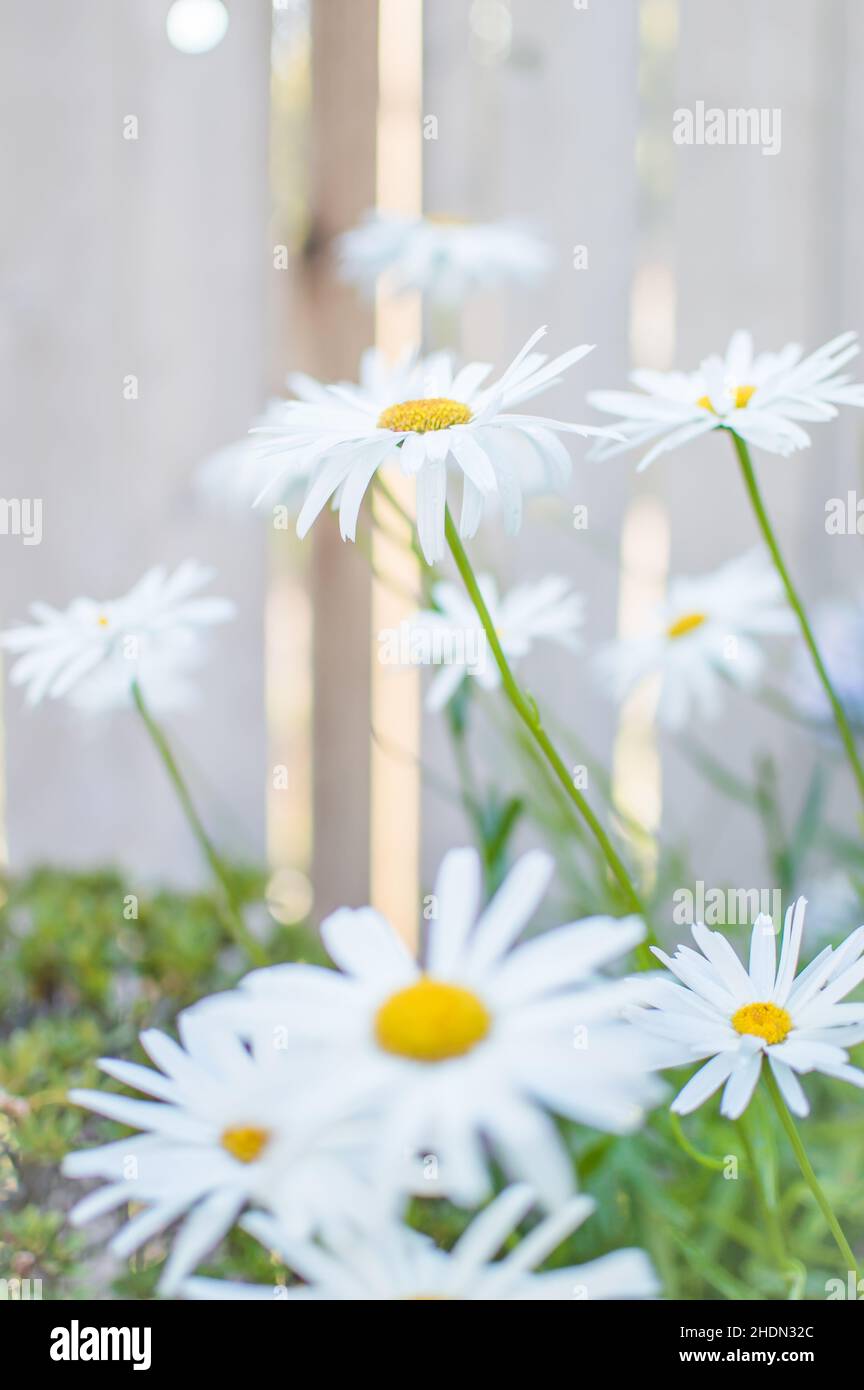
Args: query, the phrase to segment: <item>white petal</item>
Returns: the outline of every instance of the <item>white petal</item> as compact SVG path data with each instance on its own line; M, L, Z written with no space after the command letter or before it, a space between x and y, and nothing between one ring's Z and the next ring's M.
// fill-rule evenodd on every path
M457 1241L452 1250L452 1260L462 1268L478 1267L492 1260L510 1234L516 1230L534 1203L534 1194L531 1188L524 1184L513 1184L492 1201L471 1223L465 1232Z
M576 1297L590 1301L606 1300L615 1301L657 1298L661 1292L660 1282L649 1257L640 1249L622 1249L582 1265L560 1270L553 1270L533 1276L532 1284L536 1289L535 1297L571 1301Z
M479 856L473 848L451 850L443 859L435 885L435 894L437 914L430 927L427 957L427 967L431 974L445 976L454 971L461 956L469 933L475 919L480 898L482 876Z
M749 1103L760 1075L762 1060L762 1051L758 1049L737 1059L735 1067L726 1084L721 1105L721 1113L728 1118L734 1120L740 1117Z
M807 903L803 897L799 897L786 913L780 959L773 999L777 1004L785 1005L789 997L797 968L803 932L804 920Z
M216 1191L206 1198L189 1216L175 1239L171 1253L159 1282L160 1291L168 1295L175 1292L179 1284L195 1266L219 1241L230 1228L244 1203L246 1193L233 1191Z
M354 910L346 908L334 912L321 924L321 935L330 956L346 974L380 985L383 990L410 982L416 973L416 963L402 940L385 918L371 908Z
M437 563L443 555L445 546L446 467L443 462L428 462L417 477L417 520L418 536L424 556L430 565Z
M771 917L761 912L757 917L752 930L749 964L749 972L757 998L767 1001L773 992L776 974L776 932Z
M671 1109L676 1114L689 1114L703 1104L728 1078L735 1063L735 1054L725 1053L714 1057L703 1066L684 1086L672 1104Z
M504 1263L508 1271L514 1270L527 1271L535 1268L557 1249L560 1244L592 1214L596 1207L594 1200L584 1195L573 1197L557 1210L549 1215L527 1235L522 1237L515 1249L505 1256Z
M545 893L554 871L554 860L542 851L531 851L519 859L480 918L469 949L469 961L472 972L485 970L508 950L530 920Z
M784 1099L792 1112L803 1119L809 1114L809 1103L794 1071L782 1062L769 1054L770 1065Z

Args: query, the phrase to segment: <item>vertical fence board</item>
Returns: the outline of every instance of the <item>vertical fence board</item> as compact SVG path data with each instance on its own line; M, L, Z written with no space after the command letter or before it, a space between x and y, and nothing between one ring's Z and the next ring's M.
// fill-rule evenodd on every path
M43 544L24 548L17 538L0 537L0 622L20 618L35 597L63 606L79 593L110 597L125 591L149 565L193 556L218 568L217 590L236 598L241 615L216 637L204 677L201 711L172 721L172 732L217 833L231 833L235 851L259 858L263 852L264 754L262 633L265 558L255 531L224 530L195 500L191 476L203 455L243 431L264 397L268 83L270 7L264 0L233 7L228 36L214 53L190 58L169 47L162 7L145 0L97 0L84 7L49 0L37 7L19 2L3 7L0 87L6 205L2 295L8 309L3 341L3 494L44 499ZM116 860L137 871L189 883L200 877L200 865L158 763L131 715L84 724L58 705L24 713L18 692L10 692L7 707L8 809L12 862L17 869L42 859L79 864ZM123 399L124 377L138 378L138 399ZM138 139L124 140L124 118L138 120Z

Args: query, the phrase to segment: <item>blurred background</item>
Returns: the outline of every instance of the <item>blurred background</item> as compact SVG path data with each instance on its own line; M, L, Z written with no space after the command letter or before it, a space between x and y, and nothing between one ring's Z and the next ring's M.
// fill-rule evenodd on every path
M535 327L548 322L550 351L589 341L598 348L543 404L553 416L589 420L584 391L622 384L631 365L693 367L743 325L768 349L796 339L811 348L864 320L861 259L864 9L854 0L615 0L204 0L172 6L168 0L7 0L0 15L0 101L4 207L0 278L2 496L43 499L42 545L0 535L0 626L25 617L28 603L124 593L148 566L195 557L219 570L213 590L236 599L239 618L215 636L198 713L172 721L171 736L216 837L238 857L268 865L270 908L285 922L372 897L410 936L420 895L444 849L469 833L458 805L457 774L443 720L422 715L419 676L378 665L376 632L403 612L418 577L401 552L376 539L372 561L323 518L304 545L260 516L214 510L195 483L203 459L238 440L292 367L330 379L355 377L359 351L373 340L389 352L433 331L415 301L366 303L336 280L332 240L371 208L526 222L554 248L557 268L542 288L477 297L460 326L464 355L505 366ZM656 734L650 690L618 713L594 684L587 655L617 632L635 632L672 573L699 573L752 546L757 537L729 447L712 436L635 476L635 458L588 465L577 439L570 495L532 503L518 542L485 525L471 553L504 584L561 572L587 597L586 657L540 651L527 674L532 691L614 777L618 803L670 846L688 840L693 878L770 886L759 817L712 786L680 745ZM28 712L16 690L4 697L3 851L14 873L45 860L71 866L114 864L143 881L194 885L203 871L151 748L131 716L85 722L57 703ZM824 502L861 485L862 423L850 410L797 458L757 458L769 504L804 594L815 601L859 584L861 538L825 536ZM812 781L812 741L739 695L719 725L692 733L741 778L769 754L779 777L778 800L794 819ZM697 104L780 109L783 147L771 157L756 147L674 145L673 112ZM505 797L520 790L520 770L502 758L502 730L485 725L478 777ZM852 824L843 775L830 792L832 821ZM658 852L649 840L634 847L650 873ZM588 506L589 530L574 530L572 508Z

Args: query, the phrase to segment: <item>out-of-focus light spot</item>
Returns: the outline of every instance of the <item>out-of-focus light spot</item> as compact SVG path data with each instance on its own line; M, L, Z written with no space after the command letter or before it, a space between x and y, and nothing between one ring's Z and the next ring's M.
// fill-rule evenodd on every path
M678 0L642 0L640 12L640 30L643 43L650 49L665 52L673 50L678 42L679 18Z
M671 269L663 263L653 262L641 266L637 271L632 284L630 314L630 347L632 360L640 367L669 370L674 360L676 336L676 283Z
M649 882L653 882L658 857L657 838L662 816L662 774L653 721L660 692L660 677L653 677L623 703L613 757L613 797L616 808L629 826L633 852ZM657 498L648 495L637 498L630 506L622 526L618 629L621 638L635 638L645 632L654 608L664 597L669 563L669 525L667 511Z
M482 61L492 63L504 61L510 52L513 34L513 19L508 5L502 0L473 0L469 14L469 22L471 33L471 48L473 55Z
M222 0L174 0L166 18L166 30L169 41L177 50L186 54L201 54L211 51L221 42L227 31L229 23L229 14Z
M312 908L313 898L312 886L307 876L298 870L283 868L275 872L266 885L265 894L268 909L274 919L284 925L300 924L307 918Z

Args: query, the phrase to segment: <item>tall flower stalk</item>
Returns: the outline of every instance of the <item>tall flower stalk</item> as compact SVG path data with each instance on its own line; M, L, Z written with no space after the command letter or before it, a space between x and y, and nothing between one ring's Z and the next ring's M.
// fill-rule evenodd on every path
M214 846L196 809L187 785L163 731L152 715L145 701L138 680L131 683L134 703L169 777L188 825L221 889L223 897L223 920L235 942L253 965L259 966L268 964L266 953L250 932L245 922L229 871Z
M818 1180L794 1120L773 1074L769 1068L765 1068L764 1077L766 1085L805 1182L813 1195L844 1261L846 1271L854 1274L857 1283L859 1276L857 1261L834 1210Z
M795 614L819 679L824 689L864 807L864 769L857 749L854 735L842 704L837 694L819 648L809 619L802 601L796 590L785 562L763 500L747 444L737 433L732 432L731 437L741 469L746 489L762 534L770 552L790 605Z
M536 703L522 691L511 670L470 562L448 507L445 513L445 534L450 551L482 626L500 673L503 687L508 700L534 740L566 795L588 827L632 911L644 918L646 914L644 904L612 842L585 797L576 785L570 772L545 730ZM640 949L640 957L647 965L652 962L644 942Z

